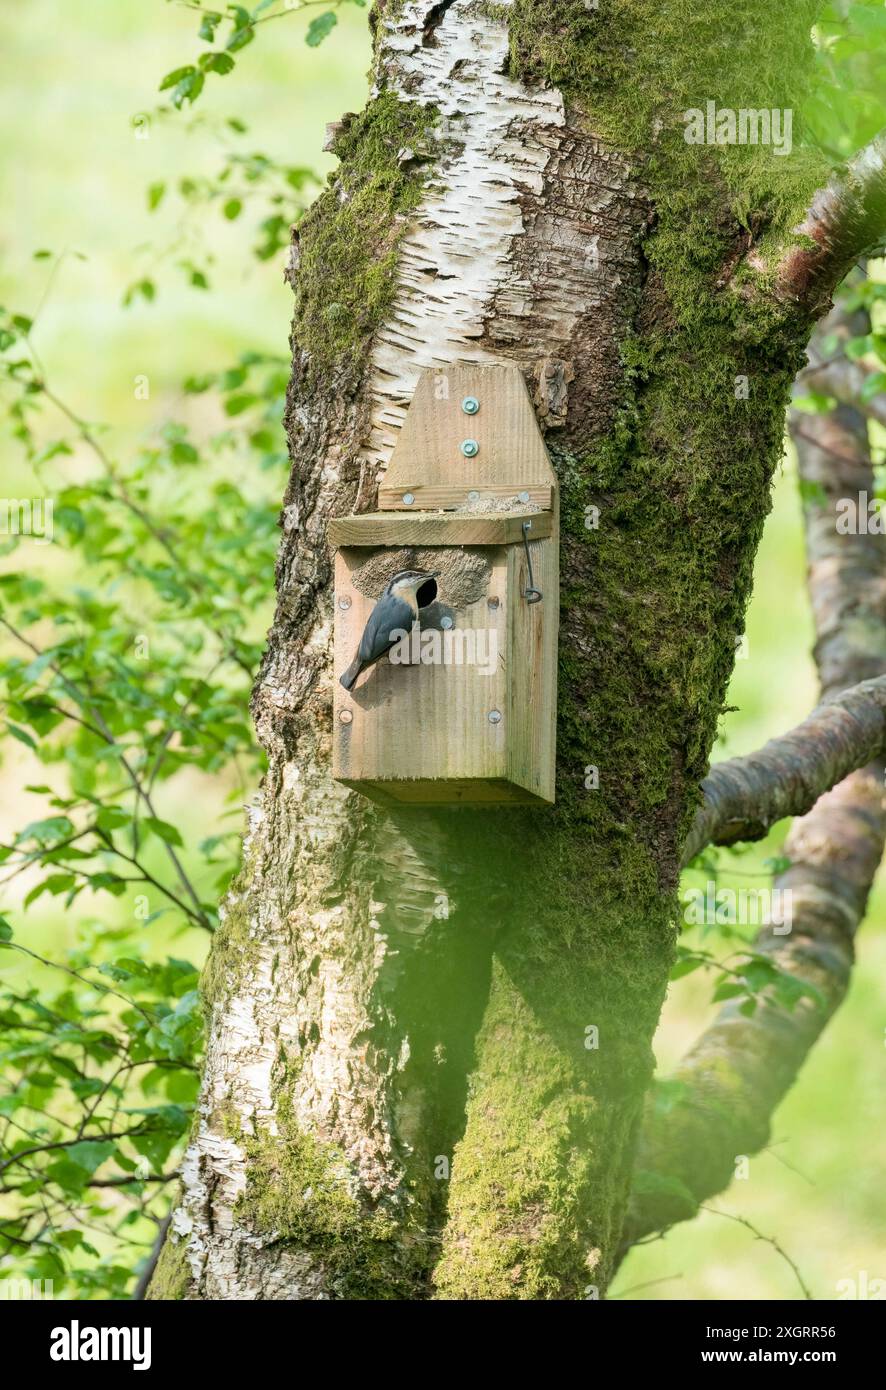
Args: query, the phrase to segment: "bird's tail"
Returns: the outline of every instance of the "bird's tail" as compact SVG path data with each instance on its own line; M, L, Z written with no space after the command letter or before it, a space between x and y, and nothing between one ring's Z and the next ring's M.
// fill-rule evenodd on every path
M354 659L350 665L340 677L340 683L346 690L350 690L356 682L362 668L362 663L358 654Z

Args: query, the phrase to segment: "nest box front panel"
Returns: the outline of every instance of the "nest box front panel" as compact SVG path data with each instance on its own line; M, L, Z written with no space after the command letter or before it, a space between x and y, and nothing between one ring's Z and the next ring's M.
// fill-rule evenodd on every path
M419 621L410 627L408 641L364 671L349 692L336 682L334 706L334 777L349 783L380 783L390 796L408 801L446 797L447 785L462 782L506 781L508 774L507 667L510 630L507 597L508 558L505 548L493 548L486 555L488 581L484 592L464 606L453 607L443 581L437 603L419 611ZM335 672L347 670L376 602L353 582L366 565L368 552L344 547L336 557L335 598ZM470 799L467 788L457 799Z

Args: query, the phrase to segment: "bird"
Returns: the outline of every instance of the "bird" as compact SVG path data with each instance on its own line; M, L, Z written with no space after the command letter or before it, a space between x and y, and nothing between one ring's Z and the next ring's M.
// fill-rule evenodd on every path
M396 642L402 633L411 629L418 616L417 593L428 581L439 577L439 573L416 570L404 570L394 575L385 588L368 619L354 659L339 679L346 691L351 689L362 671L380 659Z

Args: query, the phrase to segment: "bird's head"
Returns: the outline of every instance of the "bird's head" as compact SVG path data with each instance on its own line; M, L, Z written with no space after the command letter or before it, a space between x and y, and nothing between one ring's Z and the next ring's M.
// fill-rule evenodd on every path
M418 592L425 584L438 578L440 572L432 572L417 570L407 570L396 573L385 588L385 594L404 599L412 605L416 604Z

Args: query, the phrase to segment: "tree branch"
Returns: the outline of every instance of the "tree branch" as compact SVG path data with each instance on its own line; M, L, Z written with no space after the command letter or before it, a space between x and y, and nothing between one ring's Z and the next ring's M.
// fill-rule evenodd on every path
M762 838L778 819L807 813L824 792L886 751L886 676L879 676L826 699L795 730L769 741L762 749L746 757L730 759L715 765L701 785L705 800L696 817L684 848L684 866L710 843L725 845Z
M777 937L766 929L753 947L818 993L802 999L792 1012L766 1001L748 1018L732 1003L725 1006L676 1071L665 1108L650 1094L638 1149L633 1197L625 1229L624 1250L642 1237L695 1214L699 1202L729 1186L737 1156L757 1153L768 1141L771 1118L826 1023L845 996L853 960L853 943L886 842L882 763L855 772L818 801L810 813L794 823L784 845L791 867L776 880L776 889L792 892L792 932ZM883 671L886 648L886 538L877 534L843 535L834 526L834 501L848 489L873 488L866 425L860 413L842 405L828 415L789 417L803 481L813 484L805 510L810 595L817 636L815 654L825 695ZM849 325L839 306L817 330L810 356L819 351L822 337L836 328L865 332L864 314Z
M824 306L846 275L859 260L878 249L886 237L886 134L886 129L880 133L816 194L804 221L795 231L814 245L794 246L787 252L778 268L776 288L779 297L804 302L814 311Z

